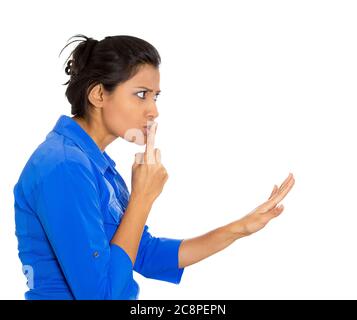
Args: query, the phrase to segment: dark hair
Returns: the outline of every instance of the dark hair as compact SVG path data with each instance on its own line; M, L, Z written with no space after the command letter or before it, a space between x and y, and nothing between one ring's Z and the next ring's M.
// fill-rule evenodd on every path
M75 48L65 62L64 65L67 63L65 70L66 74L70 75L70 79L62 85L68 85L65 94L71 106L71 114L76 116L85 118L88 114L89 108L88 94L90 89L96 84L101 83L107 92L112 92L117 85L133 77L137 72L140 66L144 64L149 64L157 68L159 67L161 60L159 53L150 43L137 37L125 35L112 36L108 36L99 41L81 34L68 38L67 42L74 37L78 37L83 39L73 41L69 43L61 50L60 55L65 48L70 44L77 41L81 41Z

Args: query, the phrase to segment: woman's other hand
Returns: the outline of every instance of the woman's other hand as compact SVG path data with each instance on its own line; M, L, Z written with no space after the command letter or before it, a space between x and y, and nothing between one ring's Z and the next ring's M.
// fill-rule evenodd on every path
M239 220L235 221L230 224L231 230L234 234L242 236L247 236L258 231L264 227L270 220L278 216L283 212L284 208L283 204L277 205L282 201L292 188L294 186L295 180L291 172L279 188L275 184L271 194L267 201L257 207L252 211L248 214Z

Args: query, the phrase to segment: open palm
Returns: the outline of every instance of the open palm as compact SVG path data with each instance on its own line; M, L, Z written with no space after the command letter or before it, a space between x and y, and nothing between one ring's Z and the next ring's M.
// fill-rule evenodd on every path
M282 205L277 206L278 203L283 200L292 188L295 182L292 172L289 175L281 185L279 188L275 184L271 194L268 200L262 204L257 207L247 215L231 224L233 232L242 236L247 236L258 231L264 227L270 220L280 215L284 209L284 206Z

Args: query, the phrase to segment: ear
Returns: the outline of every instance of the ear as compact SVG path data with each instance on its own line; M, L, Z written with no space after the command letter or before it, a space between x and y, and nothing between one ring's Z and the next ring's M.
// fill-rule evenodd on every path
M103 94L104 96L104 92L103 87L101 83L100 83L93 86L88 89L89 93L88 94L88 99L91 105L97 108L102 108L104 99Z

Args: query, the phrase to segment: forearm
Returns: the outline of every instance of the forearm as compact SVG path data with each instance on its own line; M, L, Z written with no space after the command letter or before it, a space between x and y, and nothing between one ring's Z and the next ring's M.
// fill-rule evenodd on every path
M231 223L224 226L220 227L200 236L188 239L184 239L180 246L179 251L179 267L182 268L191 265L200 261L222 250L231 244L236 240L244 236L242 233L237 233L235 228L232 227L234 223ZM235 221L235 226L237 223Z
M111 238L111 242L121 247L129 256L134 266L137 254L144 227L152 205L149 201L136 197L131 196L129 200L127 208L121 222L112 239Z

